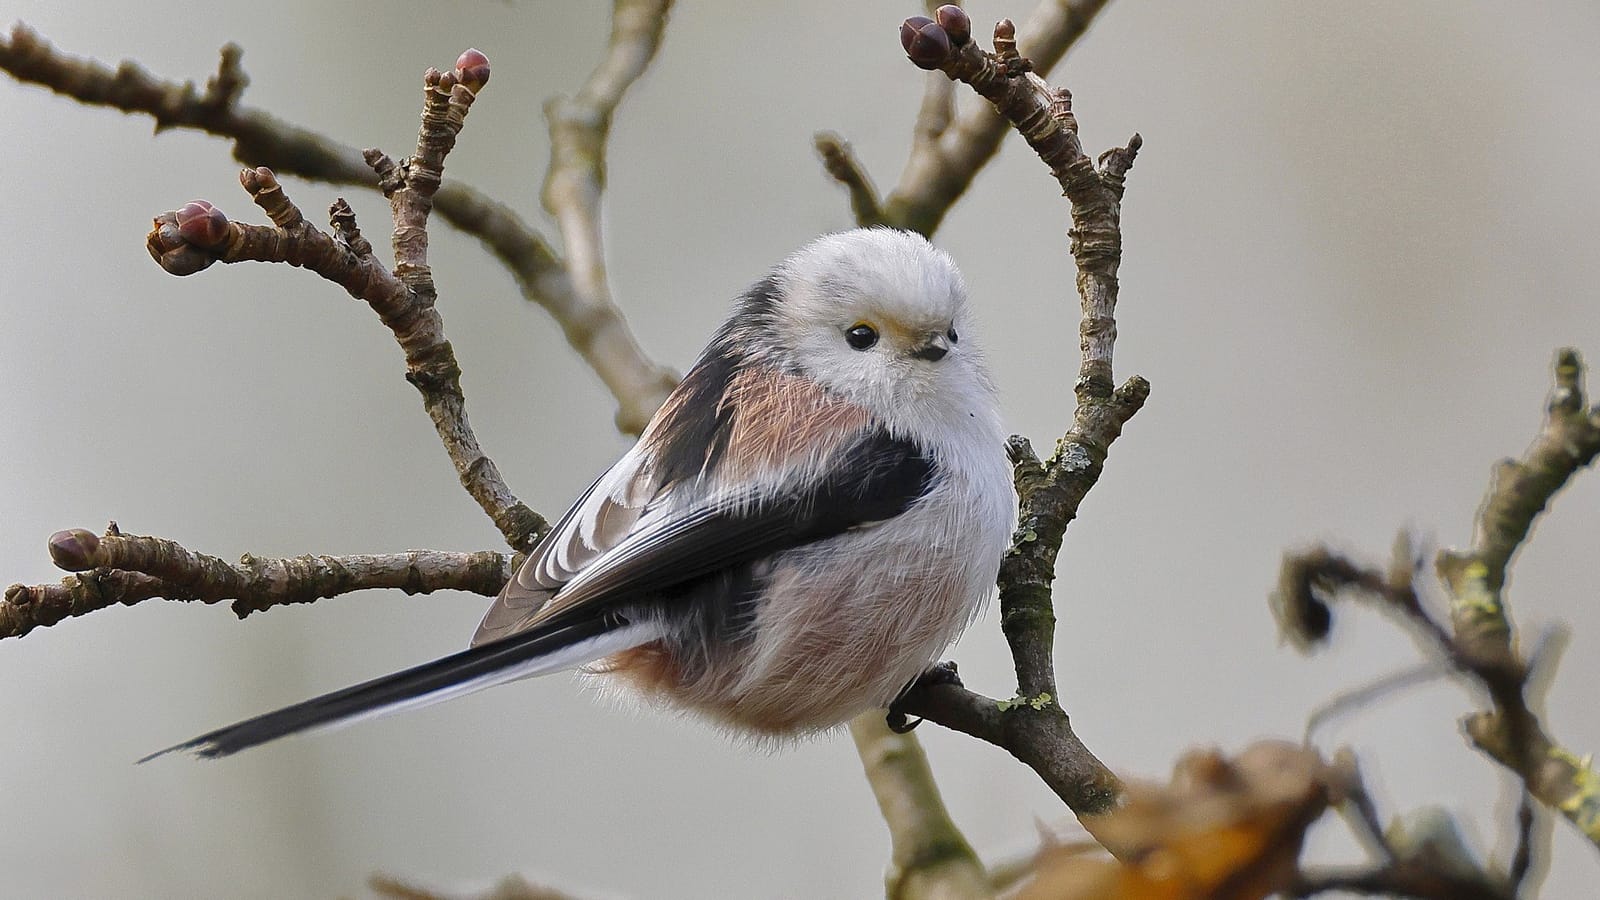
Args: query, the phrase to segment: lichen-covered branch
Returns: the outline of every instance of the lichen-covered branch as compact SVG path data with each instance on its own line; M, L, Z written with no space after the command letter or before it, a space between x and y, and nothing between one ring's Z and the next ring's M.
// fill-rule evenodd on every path
M398 553L333 556L309 555L290 558L264 558L247 555L237 564L189 550L170 540L122 533L113 525L103 537L81 528L57 533L49 539L50 556L58 567L74 573L55 584L8 587L0 604L0 638L19 637L33 630L114 605L132 605L155 597L212 604L229 600L239 618L275 606L304 603L366 589L397 588L411 594L455 589L493 597L510 577L511 556L491 550L472 553L419 550Z
M1487 656L1501 655L1509 648L1511 629L1503 598L1507 567L1550 500L1577 470L1589 466L1600 452L1600 406L1588 407L1585 400L1582 362L1576 349L1559 350L1555 365L1555 384L1547 404L1546 418L1538 436L1521 459L1501 461L1494 470L1491 485L1477 513L1471 547L1461 551L1441 552L1436 565L1452 596L1452 621L1458 641L1470 652Z
M912 735L892 732L879 714L867 713L850 722L850 732L892 840L891 864L885 877L887 898L895 900L982 898L990 896L988 877L977 855L948 814L922 748Z
M283 262L309 269L369 304L394 335L405 355L407 380L416 387L464 487L494 522L511 547L526 553L549 526L545 519L515 498L491 459L482 450L467 418L459 368L435 304L437 293L427 259L427 223L433 197L440 184L444 158L454 144L471 103L488 78L488 62L476 51L467 51L450 74L430 69L425 77L425 107L415 156L398 163L378 151L366 151L393 212L394 271L386 270L358 229L353 212L342 200L331 207L332 236L311 224L288 198L274 172L264 167L243 170L241 184L273 222L272 227L235 224L211 204L200 200L158 217L146 243L154 259L173 275L194 274L214 262L264 261Z
M1566 348L1557 354L1554 386L1541 432L1521 459L1500 462L1475 524L1473 543L1467 550L1446 550L1437 555L1436 570L1450 597L1451 625L1440 624L1423 608L1413 581L1419 562L1403 540L1386 572L1364 567L1322 547L1286 556L1271 606L1286 637L1304 649L1326 640L1332 623L1330 604L1344 596L1374 598L1418 629L1460 673L1478 683L1489 697L1490 709L1468 715L1462 727L1473 744L1519 777L1531 795L1566 818L1600 849L1600 776L1589 760L1564 748L1549 735L1527 696L1532 669L1515 645L1503 595L1510 560L1551 498L1578 469L1589 466L1600 453L1600 407L1588 407L1584 398L1582 364L1577 352Z
M1073 424L1048 460L1041 462L1024 439L1014 438L1010 446L1019 498L1019 525L999 574L1002 626L1013 656L1019 688L1015 699L999 702L949 684L918 685L899 703L899 711L954 728L1001 746L1035 770L1094 832L1093 817L1114 807L1122 783L1078 740L1060 703L1052 664L1055 620L1052 590L1056 558L1067 526L1087 492L1098 480L1109 446L1148 397L1149 384L1138 377L1113 390L1112 371L1120 239L1120 205L1125 177L1140 142L1103 154L1098 165L1083 153L1066 90L1052 89L1031 73L1031 63L1019 56L1009 20L995 28L995 53L984 52L970 38L970 22L959 8L945 5L936 11L937 21L916 16L902 27L902 43L913 62L968 84L987 100L1022 134L1062 185L1072 207L1071 249L1078 271L1081 358Z
M1472 543L1468 549L1441 551L1435 565L1451 599L1452 645L1462 665L1479 678L1491 698L1491 708L1466 717L1463 730L1477 747L1517 774L1535 799L1560 812L1600 849L1600 776L1589 761L1561 747L1547 732L1527 701L1528 667L1516 649L1504 594L1508 565L1555 493L1580 469L1591 465L1600 453L1600 405L1590 407L1585 399L1582 362L1576 349L1559 350L1545 420L1533 443L1520 459L1498 463L1491 484L1476 518Z
M0 69L22 82L40 85L81 102L153 117L158 131L176 128L191 129L233 140L233 155L246 165L316 180L375 188L378 180L358 150L239 102L248 79L240 66L242 50L232 43L222 48L219 70L201 91L191 82L180 83L155 77L134 62L126 61L114 68L60 51L27 25L18 24L0 38ZM580 296L563 260L541 235L508 206L461 182L445 181L433 197L433 207L448 223L475 237L509 269L525 298L541 306L556 320L581 358L609 387L631 423L639 417L636 386L646 383L653 392L663 369L644 354L618 310L591 308Z
M561 231L576 303L560 320L570 343L588 355L639 360L640 366L596 369L621 404L616 419L619 430L638 435L676 384L677 374L663 367L643 363L644 359L613 300L608 285L601 222L601 202L605 181L605 152L613 113L627 91L647 69L660 46L672 0L615 0L611 36L605 56L576 96L552 98L545 106L552 148L551 160L542 191L543 206L554 216Z

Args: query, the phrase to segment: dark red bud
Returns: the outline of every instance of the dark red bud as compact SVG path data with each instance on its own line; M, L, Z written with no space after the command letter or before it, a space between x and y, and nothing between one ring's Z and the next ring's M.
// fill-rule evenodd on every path
M1009 18L1005 18L996 24L994 36L997 41L1014 41L1016 34L1015 24Z
M56 532L49 539L49 553L54 564L67 571L83 571L94 568L93 556L99 548L100 541L96 535L84 529L74 529Z
M211 265L215 260L210 253L188 242L181 233L174 211L154 218L152 230L147 236L147 250L162 268L170 274L184 276L196 273Z
M900 33L903 49L909 54L918 33L923 27L932 22L929 18L922 16L914 16L906 19L902 24Z
M944 29L953 45L957 47L964 46L971 38L971 22L967 13L960 7L953 4L947 4L938 8L935 13L937 24Z
M952 47L949 35L936 23L930 22L918 29L912 37L906 51L910 60L920 68L931 70L939 68L951 54Z
M207 201L195 199L175 212L175 220L181 237L187 242L203 248L214 248L226 241L229 235L229 223L225 214Z
M262 166L251 169L242 169L240 175L241 185L253 196L277 188L278 184L275 174L270 168Z
M459 56L455 65L455 72L459 82L475 93L479 92L490 78L490 65L486 55L476 49L468 49Z

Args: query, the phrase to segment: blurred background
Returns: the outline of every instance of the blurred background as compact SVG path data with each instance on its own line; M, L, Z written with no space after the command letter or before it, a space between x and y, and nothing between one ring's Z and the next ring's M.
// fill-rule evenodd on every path
M1115 1L1051 78L1071 88L1090 153L1145 135L1127 195L1117 369L1155 385L1069 533L1060 563L1058 661L1065 705L1084 740L1119 773L1163 777L1185 747L1300 735L1308 712L1332 694L1418 660L1412 641L1371 612L1343 609L1332 650L1307 661L1279 644L1265 601L1282 551L1320 540L1379 561L1402 526L1443 544L1465 542L1493 460L1521 452L1539 424L1554 348L1573 344L1600 362L1599 6L1585 0L1543 4ZM471 595L353 595L236 621L226 609L159 603L112 609L0 643L0 869L11 897L358 897L375 870L463 891L513 872L599 897L870 896L878 892L889 843L847 737L838 734L768 753L666 714L620 710L581 682L554 677L212 763L131 760L196 732L461 648L488 601ZM44 541L57 528L119 525L224 557L500 547L497 532L457 484L386 329L334 286L283 266L229 266L177 280L152 265L142 243L152 215L199 196L256 222L226 144L0 80L6 163L0 170L0 582L57 580ZM810 235L850 225L847 201L813 159L811 133L830 128L849 138L883 190L898 177L923 80L896 45L897 23L918 5L816 0L808 5L684 3L656 65L621 108L611 140L607 229L615 295L650 353L682 370L742 287ZM330 4L288 0L267 16L256 3L217 2L165 13L122 3L11 2L0 17L28 21L64 49L204 82L225 40L244 46L248 102L352 144L403 153L414 143L421 70L479 46L495 71L447 168L547 226L536 198L548 155L541 100L578 86L602 51L610 12L604 3ZM628 444L612 427L613 401L485 251L442 225L433 229L435 274L478 435L523 500L555 515ZM965 269L1013 428L1046 450L1069 421L1077 319L1064 199L1027 147L1013 138L937 235ZM1513 795L1502 772L1463 744L1455 724L1474 698L1438 683L1370 706L1319 735L1358 750L1386 815L1437 804L1462 817L1477 851L1504 859ZM1565 622L1575 634L1548 701L1550 729L1576 753L1600 749L1600 617L1592 569L1600 523L1600 476L1588 472L1563 493L1517 565L1509 599L1526 637ZM920 730L956 820L986 856L1025 852L1064 811L1033 774L990 746L927 726ZM973 687L1003 697L1014 684L993 611L952 652ZM1546 898L1587 896L1596 880L1596 854L1558 821ZM345 194L380 244L388 208L376 193L289 180L289 194L310 212ZM1315 859L1357 861L1338 827L1317 832ZM1032 10L1019 0L970 5L979 24Z

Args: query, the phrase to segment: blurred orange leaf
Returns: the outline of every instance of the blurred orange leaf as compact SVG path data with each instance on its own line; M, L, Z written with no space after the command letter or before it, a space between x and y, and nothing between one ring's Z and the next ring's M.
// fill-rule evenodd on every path
M1229 760L1215 750L1193 751L1180 760L1168 785L1131 785L1124 805L1091 828L1106 845L1118 848L1123 859L1096 858L1068 848L1048 848L1040 854L1035 875L1017 896L1026 900L1259 900L1290 885L1306 830L1340 795L1351 774L1341 767L1326 765L1314 750L1284 741L1261 741Z

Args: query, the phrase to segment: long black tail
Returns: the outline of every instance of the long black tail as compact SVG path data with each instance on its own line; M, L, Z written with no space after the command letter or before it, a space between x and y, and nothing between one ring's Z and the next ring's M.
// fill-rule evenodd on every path
M224 727L148 755L137 762L141 763L175 751L190 751L203 758L219 758L298 732L332 727L446 700L501 683L579 666L653 639L646 629L610 616L544 629L534 629Z

